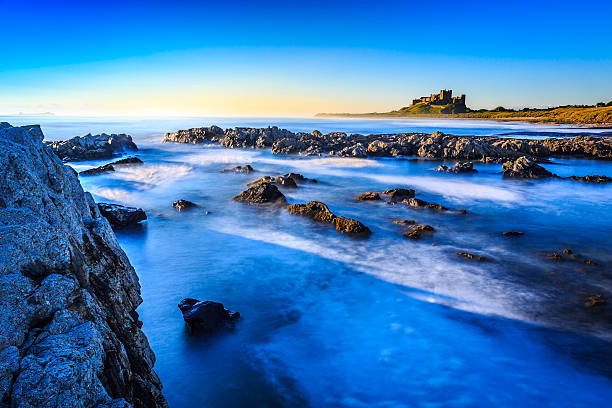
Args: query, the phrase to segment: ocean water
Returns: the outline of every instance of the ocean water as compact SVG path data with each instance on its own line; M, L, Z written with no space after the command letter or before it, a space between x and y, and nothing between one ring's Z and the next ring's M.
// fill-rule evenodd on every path
M612 185L592 185L564 180L504 180L498 164L475 164L478 173L471 175L440 174L432 170L446 162L403 159L354 159L271 155L270 151L159 143L163 133L189 127L216 124L223 127L276 125L296 131L339 131L369 133L440 130L458 134L503 135L519 133L525 137L591 132L580 128L493 122L461 121L186 118L164 119L17 117L0 119L14 124L41 123L48 139L60 139L92 132L122 132L134 135L144 166L118 168L115 173L81 178L82 184L99 201L144 207L149 219L140 227L116 233L140 277L144 302L139 308L145 331L157 356L156 370L164 384L164 392L171 407L520 407L575 407L608 406L612 400L612 314L609 307L587 308L586 297L597 293L612 298L612 215ZM255 178L294 171L319 181L283 191L291 204L319 199L337 214L359 219L374 232L369 238L355 238L338 233L332 227L288 214L285 210L250 206L230 200ZM234 329L207 336L188 334L177 305L184 296L218 301L243 316ZM414 187L419 198L441 204L453 210L466 209L468 214L432 212L353 199L357 194L395 187ZM612 162L560 158L544 166L560 175L612 174ZM434 226L435 235L411 242L401 235L406 228L392 222L396 217ZM545 254L568 248L582 257L553 263ZM181 197L196 202L199 208L178 214L170 204ZM220 173L221 169L250 163L258 172L250 174ZM484 262L465 260L455 254L460 250L487 256ZM77 171L103 164L104 160L73 164ZM523 237L507 238L500 234L511 229L526 232ZM593 259L598 265L584 265L583 259Z

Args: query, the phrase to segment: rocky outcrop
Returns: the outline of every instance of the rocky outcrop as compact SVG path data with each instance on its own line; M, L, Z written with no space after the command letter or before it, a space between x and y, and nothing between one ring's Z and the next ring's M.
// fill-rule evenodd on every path
M145 212L140 208L129 207L116 204L106 203L98 203L97 205L101 215L105 217L109 222L114 230L120 229L135 225L147 219Z
M138 164L143 164L143 161L136 157L130 157L122 159L101 166L79 172L79 175L86 176L97 175L115 171L115 167L120 166Z
M255 171L253 167L252 166L247 164L248 165L241 166L237 166L235 167L222 170L221 172L227 172L246 173L250 173Z
M342 132L333 132L326 134L316 131L309 133L300 132L296 133L276 127L260 128L237 128L224 130L214 126L208 128L197 128L165 134L164 142L197 143L218 143L229 148L271 148L273 154L285 154L298 153L304 155L320 155L324 154L346 157L378 157L417 156L434 159L451 159L465 161L475 161L498 162L525 156L532 158L545 158L554 155L566 155L602 159L612 159L612 137L577 136L571 139L563 139L551 138L543 140L533 140L487 137L447 135L441 132L435 132L431 134L417 133L405 133L376 135L346 134Z
M364 201L378 201L382 200L379 194L380 193L372 192L367 192L361 194L356 197L357 200Z
M574 181L579 181L589 183L608 183L612 182L612 178L607 176L601 175L603 176L597 175L589 175L585 176L572 176L568 178Z
M207 333L211 333L223 328L233 327L235 321L240 318L240 312L232 312L227 309L220 303L209 301L201 301L191 298L185 298L177 305L182 313L184 320L191 332L199 331Z
M93 135L79 136L63 141L46 141L45 143L64 161L74 161L100 159L110 158L128 152L137 151L138 149L136 145L132 140L131 136L124 134L113 134L109 135L104 133L99 135Z
M425 236L434 234L436 230L432 226L428 225L410 225L408 231L404 232L404 236L413 240L418 240Z
M513 161L505 162L502 167L504 177L519 178L528 178L537 179L553 177L553 174L525 156L523 156Z
M423 208L441 211L448 211L448 208L436 203L430 203L420 199L416 198L412 197L414 198L409 198L402 201L402 203L403 203L411 207L418 208Z
M483 261L486 260L486 257L479 255L467 252L457 252L456 255L463 258L471 260Z
M324 203L316 201L311 201L305 204L293 204L287 207L290 214L298 215L311 218L316 221L326 223L333 224L337 231L353 234L362 234L366 235L371 233L368 227L356 220L348 218L337 216L331 212L328 207Z
M526 233L519 231L506 231L502 233L503 236L508 237L515 237L522 236Z
M282 186L288 188L298 188L296 181L291 177L285 175L276 177L269 176L265 176L246 184L250 186L254 186L259 184L266 183L274 184L278 186Z
M38 126L12 127L4 122L0 127L0 397L2 406L26 407L165 407L166 403L161 391L161 383L153 369L155 357L143 332L136 308L142 302L137 275L117 241L108 221L101 215L91 195L83 191L75 171L64 165L54 152L42 144L43 134Z
M180 199L172 203L173 208L180 212L181 211L185 211L193 208L197 206L196 204L190 201L182 199Z
M263 182L252 186L237 196L233 197L233 200L246 202L253 204L262 204L271 203L284 205L286 202L286 198L278 189L276 185L268 182Z
M388 196L391 201L400 201L404 199L409 198L415 197L415 190L411 189L399 188L395 188L393 189L386 190L381 193L382 194Z
M473 168L473 162L456 162L453 166L449 167L445 165L442 165L437 168L437 171L442 172L457 174L462 173L474 173L478 171Z

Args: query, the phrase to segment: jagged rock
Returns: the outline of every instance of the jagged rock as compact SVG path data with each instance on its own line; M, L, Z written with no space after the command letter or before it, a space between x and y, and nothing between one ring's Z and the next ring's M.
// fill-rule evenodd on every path
M362 201L369 201L382 200L379 194L375 192L367 192L357 196L356 199Z
M578 181L590 183L608 183L612 182L612 178L607 176L593 175L589 175L581 177L577 176L572 176L568 178L575 181Z
M247 164L248 165L241 166L237 166L235 167L222 170L221 172L227 172L246 173L250 173L255 171L253 167L252 166Z
M450 168L444 165L438 166L437 171L457 174L462 173L474 173L478 171L473 168L473 162L457 162Z
M188 210L197 206L196 204L190 201L182 199L176 200L178 201L173 202L172 206L178 211L183 211Z
M209 127L186 129L188 130L182 130L172 133L166 133L163 140L164 143L168 143L172 142L179 143L189 143L196 144L210 142L218 142L224 135L224 131L219 127L214 125Z
M543 178L549 178L553 176L553 174L536 163L524 156L522 156L513 162L511 161L505 162L502 167L504 177L523 178L532 178L536 179Z
M411 198L405 199L401 202L409 206L417 208L424 208L436 210L441 211L448 211L448 208L445 207L439 204L433 203L429 203L423 200L416 198Z
M482 261L486 260L486 257L467 252L457 252L456 254L461 257L472 260Z
M304 176L298 173L296 173L290 172L280 177L287 177L291 178L297 183L305 182L318 183L316 179L311 179Z
M210 333L222 328L233 327L236 320L240 318L240 312L232 312L227 309L220 303L209 301L201 301L191 298L185 298L177 305L182 313L184 320L191 331L200 331Z
M416 221L411 219L397 219L393 220L393 223L405 226L412 225L416 224Z
M64 141L46 141L45 144L51 148L62 160L67 161L89 160L109 158L124 153L138 150L137 146L132 140L131 136L124 134L113 134L109 135L104 133L99 135L93 135L89 134L81 137L78 136Z
M297 184L294 178L290 177L287 174L282 176L275 177L269 176L265 176L246 184L250 186L254 186L259 184L266 183L274 184L288 188L298 188Z
M337 231L354 234L370 234L371 232L368 227L367 227L357 220L338 216L332 213L324 203L316 201L311 201L305 204L293 204L287 207L290 214L298 215L311 218L316 221L333 224Z
M416 240L420 239L425 235L433 235L436 230L432 226L428 225L410 225L408 231L404 232L404 236L411 239Z
M106 203L98 203L97 206L102 216L104 216L115 230L138 224L139 222L147 219L145 212L139 208L129 207L116 204Z
M386 190L381 193L381 194L389 196L390 200L393 201L400 201L406 198L411 198L415 197L415 190L411 189L399 188L395 188L393 189Z
M334 155L344 157L348 157L363 158L368 156L367 151L362 143L356 143L356 144L349 146L344 147L338 151L334 153Z
M115 166L129 165L136 164L143 164L142 160L136 157L130 157L122 159L98 167L86 170L79 172L79 175L85 176L96 175L102 174L108 172L115 172Z
M286 204L286 198L278 189L274 184L267 182L263 182L258 184L254 185L243 192L240 195L233 197L233 200L242 201L255 204L273 203L282 204Z
M515 237L524 235L524 232L516 231L505 231L507 232L503 232L502 235L508 237Z
M546 255L548 259L555 261L561 261L563 260L563 256L559 253L550 253Z
M0 124L0 203L0 308L0 406L21 407L166 407L159 379L153 370L155 357L143 332L136 308L142 302L138 277L117 241L108 221L101 215L91 195L83 191L75 171L64 164L53 151L42 143L43 135L38 126L11 127L7 124Z

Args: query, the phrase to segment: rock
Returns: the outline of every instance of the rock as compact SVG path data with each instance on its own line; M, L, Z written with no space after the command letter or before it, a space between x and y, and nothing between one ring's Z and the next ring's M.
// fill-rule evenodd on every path
M233 197L233 200L242 201L254 204L274 203L281 204L286 204L286 198L278 189L274 184L267 182L262 182L252 186L237 196Z
M20 407L167 407L160 381L153 369L155 357L141 328L142 324L136 310L142 302L138 277L117 241L109 223L100 213L91 195L83 191L75 171L64 164L53 151L42 143L43 135L38 126L13 127L7 124L0 124L0 205L0 323L0 406Z
M553 174L526 157L522 156L513 162L511 161L505 162L502 166L504 177L521 178L533 178L531 179L549 178L553 176Z
M561 254L557 253L550 253L546 255L548 259L555 261L561 261L563 260L563 256Z
M389 196L390 200L393 201L400 201L406 198L411 198L415 197L415 190L411 189L399 188L395 188L393 189L386 190L381 193L381 194Z
M433 235L436 230L432 226L428 225L410 225L408 231L404 232L404 236L411 239L416 240L420 239L425 235Z
M457 174L460 173L474 173L478 171L473 168L473 162L458 162L450 168L444 165L437 168L437 171Z
M338 231L353 234L370 234L371 232L368 227L356 220L348 218L335 216L324 203L316 201L311 201L305 204L293 204L287 207L290 214L298 215L311 218L316 221L332 224Z
M367 192L362 194L361 194L356 197L357 200L366 201L382 200L379 194L375 192Z
M568 178L575 181L579 181L589 183L608 183L612 182L612 178L607 176L593 175L588 175L583 177L573 176L572 176Z
M408 225L412 225L416 224L416 222L415 220L407 219L396 219L392 221L394 222L393 223L400 225L406 226Z
M297 183L306 182L317 183L317 179L310 179L298 173L296 173L290 172L280 177L291 178Z
M99 135L93 135L89 134L81 137L78 136L64 141L46 141L45 144L51 148L63 161L72 161L101 159L113 157L117 155L132 151L137 151L138 149L136 145L132 140L131 136L124 134L114 134L108 135L103 133Z
M461 257L472 260L483 261L487 259L484 256L478 255L472 253L466 252L457 252L456 254Z
M182 313L184 320L191 331L200 331L210 333L223 328L232 327L236 320L240 318L240 312L232 312L227 309L220 303L209 301L201 301L191 298L185 298L177 305Z
M182 130L172 133L166 133L163 140L164 143L168 143L172 142L177 143L191 143L195 144L209 142L219 141L224 135L224 131L220 127L213 125L214 126L199 128L194 128L186 130Z
M600 294L595 294L587 297L585 304L586 307L591 308L598 306L603 306L607 304L607 302L604 297Z
M507 232L503 232L502 235L508 237L516 237L524 235L524 232L516 231L505 231Z
M98 203L97 206L102 216L104 216L115 230L135 225L142 221L147 219L145 212L139 208L129 207L116 204L104 203Z
M334 155L343 157L347 157L364 158L368 156L368 152L362 143L357 143L350 146L345 147L334 153Z
M197 206L196 204L190 201L182 199L180 199L172 203L173 208L175 208L178 212L188 210Z
M436 210L441 211L448 211L448 208L445 207L435 203L429 203L423 200L415 198L409 198L404 200L401 202L409 206L417 208L424 208Z
M79 175L85 176L96 175L102 174L108 172L115 172L115 166L129 165L134 164L143 164L143 161L136 157L129 157L127 158L121 159L105 165L90 169L86 170L80 172Z
M264 183L274 184L280 186L288 188L298 188L296 181L293 178L286 175L275 177L269 176L265 176L251 182L246 185L253 186Z
M221 172L227 172L246 173L250 173L255 171L253 167L250 165L245 165L243 166L237 166L235 167L222 170Z

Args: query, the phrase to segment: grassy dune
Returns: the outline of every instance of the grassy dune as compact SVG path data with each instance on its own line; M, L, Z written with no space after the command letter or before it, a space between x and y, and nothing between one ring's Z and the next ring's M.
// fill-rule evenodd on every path
M600 107L560 107L552 109L524 110L518 111L497 109L484 111L470 111L462 113L445 113L453 110L453 105L431 105L424 103L388 112L355 114L348 113L328 114L317 114L318 117L417 117L454 118L464 118L498 120L511 120L537 122L598 125L607 125L612 126L612 106Z

